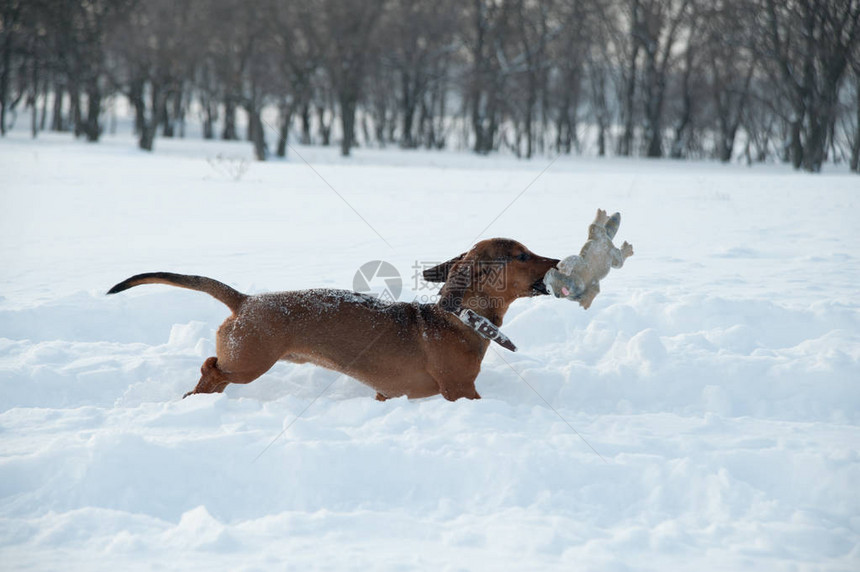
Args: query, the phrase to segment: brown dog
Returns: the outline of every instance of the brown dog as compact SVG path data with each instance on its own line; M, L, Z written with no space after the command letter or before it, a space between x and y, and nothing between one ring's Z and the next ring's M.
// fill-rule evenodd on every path
M222 392L229 383L249 383L268 371L279 359L297 363L310 362L356 378L375 389L379 400L402 396L418 398L441 394L448 400L480 398L474 386L489 341L464 324L453 312L469 308L500 326L510 304L518 298L548 293L542 277L560 261L538 256L516 241L496 238L479 242L470 251L424 272L426 281L444 282L438 304L384 303L377 298L349 291L321 289L273 293L249 296L211 278L167 273L151 273L134 276L113 287L107 294L113 294L141 284L166 284L206 292L228 306L232 312L217 332L217 357L207 358L201 369L202 376L194 390L186 394Z

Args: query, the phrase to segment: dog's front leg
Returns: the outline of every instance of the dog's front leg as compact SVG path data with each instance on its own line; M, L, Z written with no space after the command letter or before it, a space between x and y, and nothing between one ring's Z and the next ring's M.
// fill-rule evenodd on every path
M475 386L475 381L477 377L477 372L473 375L458 373L448 373L445 375L434 375L439 387L439 392L446 400L455 401L460 398L475 399L480 399L481 397L478 393Z

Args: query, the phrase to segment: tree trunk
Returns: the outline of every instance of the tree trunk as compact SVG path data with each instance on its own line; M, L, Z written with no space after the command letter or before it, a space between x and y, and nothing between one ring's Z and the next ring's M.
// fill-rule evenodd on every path
M402 104L403 120L403 131L401 139L401 148L411 149L416 146L413 136L414 118L416 104L413 89L411 75L405 70L401 75Z
M811 172L820 172L825 161L830 128L835 118L841 77L844 67L831 69L826 83L818 94L817 103L808 110L808 131L806 136L803 161L802 165L804 170Z
M255 153L255 158L259 161L265 161L267 156L267 152L263 127L260 114L260 110L254 107L250 107L246 109L249 116L249 130Z
M570 154L572 145L571 140L571 134L569 114L569 101L566 91L559 109L559 114L556 123L556 152L561 153Z
M87 141L92 142L98 141L100 134L100 130L99 119L101 103L101 93L96 79L89 86L87 90L88 102L86 127L85 130Z
M857 75L855 90L856 121L854 138L852 146L850 164L850 170L856 173L860 173L860 74Z
M31 134L33 139L37 138L38 132L38 107L37 103L38 99L39 69L39 63L38 58L34 56L32 59L31 76L29 90L30 92L28 97L31 107Z
M679 159L683 158L686 135L692 117L690 100L689 96L685 95L682 114L675 128L674 137L670 153L670 157L674 159Z
M481 95L480 92L475 94L472 104L472 125L475 138L474 151L479 154L486 153L486 147L484 143L484 132L483 119L480 112L480 103Z
M438 99L438 113L434 114L439 118L433 129L433 144L436 149L443 149L446 145L446 134L445 123L447 115L447 90L448 88L443 76L437 89Z
M525 117L525 122L526 152L526 158L530 159L533 154L533 146L534 142L533 129L533 124L534 108L536 104L537 98L536 78L534 78L534 73L530 73L527 85L528 90Z
M311 112L309 103L303 103L301 111L301 136L300 141L302 145L311 145Z
M38 110L37 101L35 97L31 97L30 99L32 107L31 108L31 138L36 139L38 135Z
M724 123L727 122L721 122L721 128L719 146L719 160L724 163L727 163L731 161L733 154L734 143L737 131L737 124L730 126Z
M634 113L636 82L638 53L639 52L638 41L635 37L631 39L635 44L630 59L624 85L624 94L622 112L624 127L622 136L618 142L618 154L621 156L630 156L632 151L634 132Z
M142 150L148 151L152 151L156 132L158 127L162 120L160 116L164 108L161 88L157 84L153 84L151 90L151 117L147 122L144 115L143 126L140 133L139 146Z
M203 127L203 138L206 140L210 140L214 138L214 131L215 111L213 102L207 97L203 104L205 112Z
M606 153L606 127L605 122L599 121L598 126L598 157L604 157Z
M71 104L71 117L73 124L73 131L76 138L80 136L84 131L81 110L80 93L75 85L70 92Z
M591 87L591 106L594 111L598 128L598 156L603 157L606 153L606 138L609 121L609 113L606 102L606 78L604 70L596 67L593 62L590 62L590 79L589 83Z
M421 144L427 149L431 149L435 147L436 141L435 123L434 112L436 107L435 100L435 94L431 94L429 102L425 101L422 102L421 140Z
M684 60L685 64L682 79L682 109L681 116L675 128L674 138L669 156L674 159L679 159L683 157L685 149L688 145L687 138L687 133L691 125L693 113L692 108L692 97L690 84L694 65L694 52L692 47L688 44L685 54Z
M474 148L475 153L486 153L484 126L484 118L481 111L481 103L487 74L484 69L487 61L484 54L484 47L486 28L487 24L485 19L483 3L479 0L475 0L475 26L476 38L472 54L474 65L470 81L471 121L475 139Z
M279 135L276 152L277 156L282 158L286 157L286 152L288 141L289 129L292 118L292 106L286 102L282 102L280 109L280 118Z
M145 81L141 78L136 78L130 82L129 91L129 100L135 110L134 131L135 135L140 135L144 127L146 120L145 114L146 108L144 97L144 87Z
M374 131L375 139L380 148L385 148L387 143L385 133L387 111L383 102L382 103L382 98L378 98L376 103L374 106Z
M168 97L164 97L161 104L162 108L158 111L162 122L162 136L166 138L173 138L175 133L173 118L168 111Z
M630 78L626 87L623 112L624 114L624 130L622 136L619 140L618 150L618 154L622 156L630 156L632 151L634 124L633 118L635 87L635 81Z
M174 95L172 110L172 118L175 129L178 125L178 134L179 138L184 138L185 132L185 108L183 102L184 96L181 88L176 91Z
M425 96L422 95L419 107L418 134L415 143L416 148L427 144L428 139L432 136L432 119L431 115L432 111L428 105Z
M49 90L48 82L46 79L43 83L42 98L42 105L40 113L39 126L39 131L44 131L46 126Z
M63 104L65 92L58 84L55 84L51 124L51 130L57 132L65 131L65 127L63 119Z
M225 106L224 117L224 127L221 135L222 140L237 140L238 138L236 132L236 105L232 98L229 97L225 99L224 106Z
M367 114L362 114L361 119L361 123L362 133L364 138L365 144L369 144L372 140L368 123L368 119Z
M663 78L657 68L657 61L656 46L651 46L646 52L646 77L645 126L646 156L650 158L657 158L662 157L662 120Z
M792 121L790 125L789 159L795 169L799 169L801 167L803 160L803 144L801 138L803 116L801 116Z
M805 142L804 153L802 163L802 168L809 172L820 172L824 159L827 135L827 125L824 120L820 115L821 112L816 111L815 113L810 113L809 122L810 123Z
M12 40L12 31L4 29L4 44L2 50L2 73L0 73L0 136L5 136L6 132L6 115L8 102L9 84L9 73L11 62ZM4 13L4 24L6 24L6 13Z
M116 134L117 124L117 116L116 112L115 99L114 97L110 97L109 102L109 132L112 136Z
M341 117L343 137L341 143L341 155L345 157L350 156L350 152L354 142L355 122L355 116L357 101L355 96L350 93L346 93L340 96Z
M416 147L413 132L414 116L415 110L413 106L404 108L403 125L403 133L401 141L401 147L407 149L411 149Z
M330 146L331 126L331 122L327 123L325 118L326 110L324 106L318 105L316 108L318 117L319 127L319 131L323 146Z

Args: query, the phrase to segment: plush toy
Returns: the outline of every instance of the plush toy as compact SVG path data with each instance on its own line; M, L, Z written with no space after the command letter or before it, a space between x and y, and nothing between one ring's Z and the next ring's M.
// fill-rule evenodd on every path
M610 268L621 268L625 259L633 255L633 247L625 241L619 250L612 241L620 225L620 213L616 213L609 217L603 209L598 209L595 220L589 227L588 239L582 248L580 254L567 257L558 264L558 268L549 269L544 278L544 282L556 297L576 301L587 310L600 290L599 283L609 272Z

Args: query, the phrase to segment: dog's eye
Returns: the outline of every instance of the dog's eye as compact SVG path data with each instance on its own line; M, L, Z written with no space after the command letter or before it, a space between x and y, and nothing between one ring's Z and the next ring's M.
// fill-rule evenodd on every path
M519 261L524 262L528 261L530 257L528 253L524 252L516 256L516 259Z

